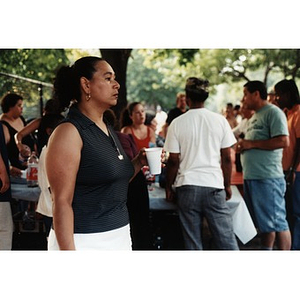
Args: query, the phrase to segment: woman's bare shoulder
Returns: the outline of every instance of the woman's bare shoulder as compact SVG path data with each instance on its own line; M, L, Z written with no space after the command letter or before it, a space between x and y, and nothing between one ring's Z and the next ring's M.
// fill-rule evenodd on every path
M130 126L126 126L122 128L121 131L122 133L126 133L127 134L131 133L131 127Z
M82 145L82 140L78 131L76 127L71 123L66 122L61 124L55 128L55 129L52 133L49 139L49 145L54 144L58 144L62 146L65 146L71 149L73 149L77 146L81 147Z

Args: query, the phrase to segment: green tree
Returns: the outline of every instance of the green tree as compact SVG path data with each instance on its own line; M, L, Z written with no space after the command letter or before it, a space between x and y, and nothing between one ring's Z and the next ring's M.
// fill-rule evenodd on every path
M27 81L9 77L0 74L0 91L2 96L8 91L20 93L26 99L24 113L31 116L38 115L37 103L40 98L40 85L36 81L44 83L43 88L43 95L46 99L51 97L52 91L51 85L58 67L72 63L81 56L90 55L100 55L111 64L117 75L117 79L121 85L118 104L114 109L118 117L123 108L127 105L127 101L143 101L153 108L159 103L166 111L174 106L176 93L183 90L186 78L190 76L204 77L210 81L210 98L220 92L220 85L228 85L222 89L223 93L229 94L236 89L238 94L243 83L248 80L260 80L266 83L267 87L272 86L278 78L292 78L296 80L300 78L300 49L138 49L97 49L91 54L90 49L0 49L0 72L25 77L32 81ZM214 101L214 98L207 101Z
M40 113L40 101L42 96L46 99L50 98L52 94L52 84L56 69L63 64L68 64L69 60L64 49L0 49L0 67L1 71L0 82L0 92L1 96L10 91L21 94L25 101L24 113L25 117L30 118L37 117ZM13 77L6 75L2 74L11 74Z
M164 99L164 107L168 108L174 104L174 95L167 98L167 94L173 93L169 86L182 90L184 85L185 79L190 76L194 76L206 78L210 81L210 97L207 102L217 109L216 103L219 106L229 99L235 99L237 103L241 97L241 88L244 83L249 80L260 80L264 82L268 88L272 86L277 81L283 78L291 78L295 79L300 78L300 49L152 49L133 51L133 61L139 59L139 62L135 64L130 59L128 69L128 99L147 99L147 101L153 101L150 99ZM222 101L215 99L221 92ZM149 90L146 94L147 87Z
M198 72L201 68L201 72L204 76L214 79L210 80L216 84L232 81L244 81L253 80L250 74L258 70L263 70L260 80L268 84L268 78L271 72L278 73L282 73L284 77L288 77L295 79L300 77L300 49L161 49L155 51L155 55L152 56L152 60L163 59L173 54L178 55L178 63L185 66L189 69L195 68Z
M246 80L253 80L250 73L258 70L262 70L260 80L264 82L268 86L270 79L269 80L270 75L277 73L283 74L283 77L290 77L294 79L299 76L300 59L299 54L299 49L236 49L232 50L228 50L226 54L225 65L220 61L219 57L217 58L220 63L220 74L226 78L230 78L234 81Z
M43 82L49 83L53 83L54 72L59 66L63 64L67 64L69 60L64 49L0 49L0 61L1 71L7 73L16 75Z
M183 69L178 65L176 56L174 55L167 56L162 59L155 57L156 54L154 50L141 49L139 50L133 50L131 59L129 60L127 72L127 85L128 95L127 97L129 102L138 101L145 103L148 107L153 109L153 111L158 103L165 111L175 106L176 93L183 90L184 84L180 69Z

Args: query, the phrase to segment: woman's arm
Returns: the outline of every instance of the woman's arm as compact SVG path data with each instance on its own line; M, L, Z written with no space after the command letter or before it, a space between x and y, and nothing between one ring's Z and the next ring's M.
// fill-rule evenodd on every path
M4 161L3 161L1 153L0 154L0 178L1 184L0 193L3 193L7 191L10 185L9 175L7 173L6 167Z
M10 141L10 136L9 131L6 125L5 124L1 124L3 125L3 131L5 139L6 146Z
M53 221L56 237L61 250L75 250L74 237L73 238L74 228L74 218L72 204L77 174L81 157L82 141L77 129L71 123L65 123L58 126L51 135L48 144L48 150L46 156L46 170L50 186L51 193L53 201Z
M20 177L22 173L20 169L16 167L14 167L10 165L9 168L10 175L13 177ZM10 134L8 129L6 125L4 123L3 125L3 131L5 139L6 146L10 141Z
M23 138L25 137L36 130L37 128L38 130L41 120L41 118L39 118L32 121L21 130L15 134L14 139L15 137L15 142L21 154L22 155L26 157L27 156L30 154L26 148L22 143Z

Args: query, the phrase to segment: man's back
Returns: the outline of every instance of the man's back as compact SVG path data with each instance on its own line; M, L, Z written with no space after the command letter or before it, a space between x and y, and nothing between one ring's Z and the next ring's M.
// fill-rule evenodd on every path
M193 185L213 187L220 188L224 188L222 172L220 165L220 150L231 146L236 142L229 125L225 118L204 108L191 109L183 115L174 120L169 128L167 139L165 145L165 150L174 153L180 153L180 166L175 185L179 186L188 184Z

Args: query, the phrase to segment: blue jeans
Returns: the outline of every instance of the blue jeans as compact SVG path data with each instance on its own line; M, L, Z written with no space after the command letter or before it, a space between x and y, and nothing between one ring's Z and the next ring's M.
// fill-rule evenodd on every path
M218 249L229 250L239 250L239 249L235 235L233 231L232 219L229 212L226 202L225 190L208 187L187 185L176 188L178 209L179 217L183 233L185 248L189 250L203 250L201 233L203 216L207 221L216 246Z
M295 172L295 180L293 186L293 208L294 222L294 226L292 244L292 250L300 250L300 172Z

